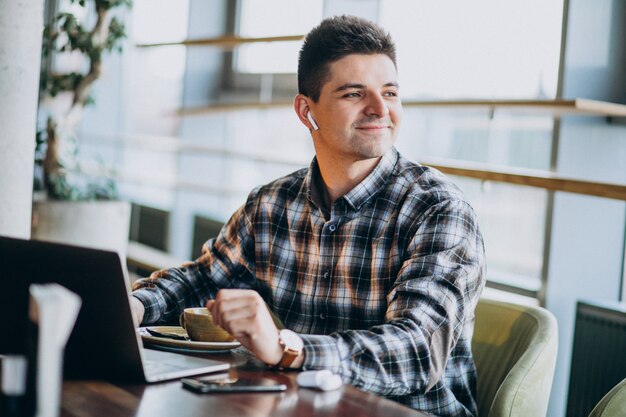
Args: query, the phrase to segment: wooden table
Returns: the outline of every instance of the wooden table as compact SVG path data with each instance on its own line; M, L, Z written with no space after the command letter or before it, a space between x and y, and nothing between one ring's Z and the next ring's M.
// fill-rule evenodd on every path
M149 417L252 416L258 417L267 416L345 416L349 417L372 416L392 416L397 417L410 416L425 417L425 415L400 404L346 385L337 391L323 392L310 389L298 388L296 382L297 372L276 372L268 369L249 356L237 351L231 353L203 355L205 357L230 362L232 367L230 375L249 376L261 376L274 379L288 385L288 391L281 393L206 394L197 394L182 388L180 381L173 381L154 384L136 384L114 383L99 381L65 381L63 387L61 417Z

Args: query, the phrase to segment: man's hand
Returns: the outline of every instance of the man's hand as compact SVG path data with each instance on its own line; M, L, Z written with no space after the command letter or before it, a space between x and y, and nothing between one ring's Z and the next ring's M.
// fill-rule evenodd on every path
M274 365L279 363L284 352L279 343L278 330L275 325L265 302L257 292L252 290L223 289L218 292L215 300L209 300L206 305L213 317L214 323L220 326L230 333L245 347L254 353L259 359L267 364Z
M131 311L133 316L135 320L135 323L137 326L141 325L143 318L145 310L143 304L140 300L135 297L131 295L130 297L129 295Z

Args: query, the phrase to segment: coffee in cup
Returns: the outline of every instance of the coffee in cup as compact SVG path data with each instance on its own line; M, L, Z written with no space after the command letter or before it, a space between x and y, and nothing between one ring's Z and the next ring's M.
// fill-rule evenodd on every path
M196 308L188 308L184 310L180 317L180 325L186 330L189 337L192 341L207 342L231 342L235 338L222 328L213 323L212 316L208 309L203 307L198 307Z

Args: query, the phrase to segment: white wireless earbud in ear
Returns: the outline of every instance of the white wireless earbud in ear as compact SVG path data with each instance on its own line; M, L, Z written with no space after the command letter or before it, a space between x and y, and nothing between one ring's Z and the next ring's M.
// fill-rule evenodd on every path
M310 112L307 113L307 118L313 127L314 130L319 130L319 128L317 124L313 118Z

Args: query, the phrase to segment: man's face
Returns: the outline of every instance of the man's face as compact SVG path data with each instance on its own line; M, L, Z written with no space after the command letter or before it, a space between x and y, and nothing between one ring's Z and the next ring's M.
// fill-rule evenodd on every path
M331 64L327 82L323 85L318 102L311 105L311 113L320 128L315 138L316 153L320 156L325 155L350 162L382 156L393 144L397 137L402 112L396 68L390 58L383 54L362 55L353 53Z

